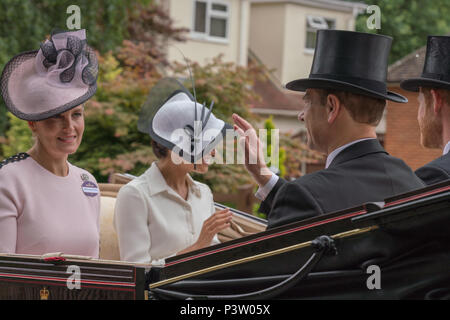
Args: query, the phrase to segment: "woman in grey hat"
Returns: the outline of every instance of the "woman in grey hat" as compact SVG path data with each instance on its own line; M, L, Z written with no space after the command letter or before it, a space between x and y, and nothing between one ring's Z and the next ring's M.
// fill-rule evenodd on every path
M34 254L38 255L55 252L95 257L99 256L99 228L100 196L95 178L88 172L71 164L67 160L69 155L77 151L82 139L84 128L84 110L83 103L93 96L97 88L96 83L98 66L95 54L87 45L85 30L54 33L49 40L45 41L37 51L25 52L14 57L6 64L1 77L1 94L9 111L19 118L27 121L34 138L34 144L30 150L11 157L0 163L0 253Z
M205 173L208 169L208 158L214 155L214 147L221 141L226 129L232 129L229 125L217 118L204 105L198 104L188 91L177 81L169 78L161 80L151 91L148 99L141 111L138 127L141 132L151 134L153 151L158 158L144 174L136 178L120 189L115 206L115 225L118 236L121 260L145 263L162 264L168 257L205 247L218 242L216 234L229 226L232 216L231 212L227 209L216 212L212 192L208 186L192 179L190 173Z

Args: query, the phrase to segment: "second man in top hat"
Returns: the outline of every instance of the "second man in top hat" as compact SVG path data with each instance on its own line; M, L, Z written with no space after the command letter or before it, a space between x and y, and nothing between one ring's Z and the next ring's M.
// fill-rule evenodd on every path
M380 35L334 30L320 30L317 34L317 40L313 64L309 78L292 81L286 85L287 89L298 91L307 91L303 97L305 108L298 119L305 122L309 147L327 155L326 168L289 182L277 177L268 170L263 158L259 156L256 164L246 163L246 167L260 187L256 195L262 200L260 211L268 214L269 228L327 213L361 205L366 202L384 201L387 197L423 187L423 183L402 160L392 157L385 151L376 138L375 128L381 119L385 106L386 100L402 103L407 102L406 98L386 90L387 59L389 54L392 38ZM255 132L249 123L237 115L233 115L235 128L245 141L247 154L260 154L259 146L249 144L255 138L245 139L245 131Z
M443 156L435 160L416 170L416 174L428 185L450 179L450 57L450 37L446 36L428 36L427 49L423 71L421 77L406 80L401 83L401 87L406 90L415 92L419 92L419 104L418 119L421 136L421 143L424 147L431 148L439 148L443 149Z

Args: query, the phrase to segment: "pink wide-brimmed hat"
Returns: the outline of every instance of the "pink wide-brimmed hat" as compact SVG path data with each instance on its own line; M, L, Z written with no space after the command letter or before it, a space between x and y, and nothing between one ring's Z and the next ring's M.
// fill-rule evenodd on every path
M8 110L20 119L31 121L37 121L46 119L69 110L85 102L95 94L97 87L96 83L98 72L98 64L96 56L93 50L87 46L85 29L74 31L53 33L50 39L42 43L39 50L22 53L14 57L6 64L0 79L0 88L1 94Z

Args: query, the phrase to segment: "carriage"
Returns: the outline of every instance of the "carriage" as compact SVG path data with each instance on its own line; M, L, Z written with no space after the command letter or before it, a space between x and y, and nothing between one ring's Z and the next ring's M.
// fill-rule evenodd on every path
M111 244L106 238L111 236L103 225L100 259L66 255L61 252L39 256L4 254L0 256L0 299L141 299L156 300L175 299L230 300L249 299L261 300L274 299L435 299L450 298L450 234L447 229L450 224L450 181L445 181L422 189L389 198L382 203L366 203L359 206L266 230L266 220L233 209L235 228L221 235L222 243L166 259L165 264L160 266L123 262L105 254Z

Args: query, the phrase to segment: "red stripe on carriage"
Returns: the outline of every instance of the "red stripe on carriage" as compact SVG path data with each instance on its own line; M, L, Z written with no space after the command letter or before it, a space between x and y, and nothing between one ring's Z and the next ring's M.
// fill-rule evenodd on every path
M67 279L63 278L51 277L36 276L32 275L14 274L8 274L0 273L0 277L18 278L36 280L48 281L63 282L67 282ZM80 280L80 284L86 284L103 285L118 286L131 287L135 287L134 283L109 282L108 282L89 280Z
M343 215L338 217L328 219L314 223L287 230L281 232L247 241L222 248L215 250L206 252L193 256L171 262L165 264L166 267L174 265L183 262L202 257L216 253L221 252L249 244L261 241L275 237L306 229L323 224L336 221L365 213L367 211L363 210L356 212L352 213ZM434 194L438 193L443 191L450 190L450 185L445 187L439 188L431 191L401 199L390 202L385 205L385 208L396 204L400 204L409 201L414 200Z
M417 199L430 195L444 191L450 190L450 186L446 186L446 187L439 188L431 191L416 195L390 202L385 205L385 207L388 207L393 205L398 204L409 201Z
M197 258L224 251L228 250L245 245L276 237L295 232L301 230L307 229L312 227L339 220L354 216L359 215L367 212L364 210L355 212L341 216L321 221L307 225L298 227L293 229L286 230L281 232L269 235L252 240L245 242L240 243L219 249L212 251L210 251L183 259L164 264L165 266L169 266L190 260Z

